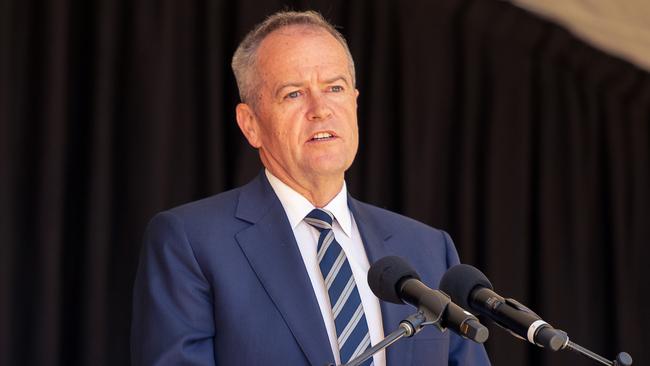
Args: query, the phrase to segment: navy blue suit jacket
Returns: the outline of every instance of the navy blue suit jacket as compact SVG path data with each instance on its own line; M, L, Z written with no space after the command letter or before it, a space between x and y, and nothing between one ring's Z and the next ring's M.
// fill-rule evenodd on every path
M243 187L163 212L153 217L146 231L143 249L135 282L132 330L132 360L134 365L305 365L322 366L334 360L317 301L292 231L282 206L263 173ZM448 267L460 261L450 238L446 233L400 215L349 198L349 205L358 226L370 263L388 255L398 255L407 259L417 270L426 284L435 287ZM387 365L489 365L484 348L447 331L443 333L429 326L413 338L401 340L387 349ZM394 331L401 320L415 311L414 307L381 302L381 308L385 335Z

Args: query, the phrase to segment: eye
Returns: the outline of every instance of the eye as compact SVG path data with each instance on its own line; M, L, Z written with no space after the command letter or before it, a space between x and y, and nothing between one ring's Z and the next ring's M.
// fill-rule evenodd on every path
M339 85L333 85L335 86L331 86L330 89L333 92L340 92L344 91L344 90L343 86Z
M294 91L285 95L284 99L294 99L298 98L301 94L301 92L299 91Z

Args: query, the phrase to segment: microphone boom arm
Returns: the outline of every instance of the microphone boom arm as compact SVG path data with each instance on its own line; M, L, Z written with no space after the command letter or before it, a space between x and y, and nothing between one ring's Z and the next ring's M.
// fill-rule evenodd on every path
M339 365L341 366L358 366L381 350L391 345L403 337L411 337L420 332L424 326L433 325L437 327L443 333L447 328L442 324L443 320L443 314L447 311L447 307L453 302L447 298L440 303L436 303L437 306L442 306L444 309L437 314L429 308L433 304L421 304L418 308L418 312L411 315L400 322L398 329L390 334L376 345L366 350L360 355L346 364ZM487 337L487 333L482 334L476 338L479 340L473 339L479 343L483 343ZM483 327L486 333L488 329Z
M346 364L339 365L341 366L358 366L378 352L394 343L404 337L411 337L419 332L424 325L433 324L428 322L427 321L427 316L421 311L416 312L400 322L398 329L390 334L376 345L366 350L360 355Z

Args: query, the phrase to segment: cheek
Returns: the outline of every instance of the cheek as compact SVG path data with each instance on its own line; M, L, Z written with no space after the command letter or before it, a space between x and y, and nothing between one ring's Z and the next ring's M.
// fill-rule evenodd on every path
M277 150L291 151L298 142L299 133L299 127L291 123L283 122L277 122L269 132L269 136L272 141L269 141L274 145ZM279 121L287 121L286 119L276 120Z
M277 129L278 136L282 142L288 145L284 148L291 148L289 147L300 143L304 125L301 121L300 117L302 112L297 108L296 108L285 111L278 120Z
M266 146L275 150L283 150L289 141L291 133L291 123L288 123L290 116L284 111L273 110L275 111L270 111L264 114L261 118L264 122L262 126L263 139Z
M355 136L358 136L358 122L357 118L356 111L355 109L347 109L347 114L348 128L353 132Z

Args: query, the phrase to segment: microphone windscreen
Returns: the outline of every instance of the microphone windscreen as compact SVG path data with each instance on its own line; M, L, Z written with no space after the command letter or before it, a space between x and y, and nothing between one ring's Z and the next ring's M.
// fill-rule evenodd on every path
M471 309L469 302L470 295L473 289L478 286L487 288L491 290L493 289L492 285L486 276L479 270L471 265L463 264L459 264L450 268L443 276L439 285L439 289L451 297L452 301L465 309Z
M403 258L396 256L388 256L380 259L371 266L368 272L368 282L369 286L373 292L379 299L390 302L400 304L404 304L399 295L400 290L398 287L403 280L410 278L421 280L416 271Z

